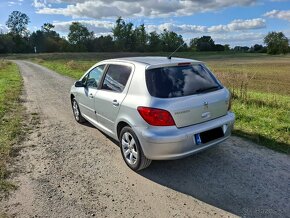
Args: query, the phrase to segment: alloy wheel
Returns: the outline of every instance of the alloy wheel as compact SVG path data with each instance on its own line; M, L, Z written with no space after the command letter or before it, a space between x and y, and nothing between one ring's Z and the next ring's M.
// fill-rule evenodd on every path
M137 148L136 143L133 136L128 132L125 132L122 136L121 144L122 146L122 151L126 161L128 164L133 165L138 161L138 152Z
M76 120L79 121L79 116L80 114L78 106L76 101L74 99L73 103L72 108L73 106L73 112Z

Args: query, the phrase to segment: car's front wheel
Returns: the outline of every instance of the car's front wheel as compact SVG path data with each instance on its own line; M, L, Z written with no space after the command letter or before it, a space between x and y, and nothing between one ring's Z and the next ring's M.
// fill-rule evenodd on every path
M72 108L75 119L78 123L84 123L86 121L81 114L78 104L75 98L73 98L72 101Z
M137 171L141 170L147 167L151 164L151 160L147 159L143 153L140 143L136 135L132 129L131 127L127 126L121 130L119 141L120 141L120 147L123 158L126 163L132 170Z

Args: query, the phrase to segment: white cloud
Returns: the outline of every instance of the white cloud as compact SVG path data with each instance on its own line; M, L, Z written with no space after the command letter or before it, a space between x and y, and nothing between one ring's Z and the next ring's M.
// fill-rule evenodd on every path
M231 23L226 26L226 27L228 30L229 31L241 30L252 29L258 29L265 28L266 26L266 22L265 20L260 18L255 18L257 19L240 20L242 19L232 21Z
M265 28L266 26L265 20L260 18L249 20L235 20L226 25L208 26L190 25L182 24L184 25L179 25L172 23L165 23L158 25L145 25L147 32L155 31L159 33L166 29L169 31L173 31L179 34L210 33L229 33L238 32L246 30L259 29ZM75 20L75 22L79 22L86 26L90 31L94 31L97 34L103 33L108 34L110 33L116 22L107 21L87 20ZM53 25L55 25L55 30L65 34L69 31L69 27L73 21L67 21L65 22L53 22Z
M7 33L8 32L8 28L5 26L1 24L0 25L0 33Z
M261 29L266 27L266 22L265 20L260 18L255 18L257 19L245 20L234 20L228 24L224 25L219 25L207 27L208 26L187 25L178 25L171 23L166 23L159 25L148 25L146 26L149 32L154 31L160 32L166 29L170 31L174 31L180 33L178 34L191 33L209 33L228 32L241 31L246 30L257 29Z
M264 14L264 16L272 18L276 18L285 20L290 21L290 10L273 10L271 11L270 11Z
M263 42L264 34L253 32L249 32L252 28L253 30L265 27L265 20L260 18L249 20L234 20L228 24L222 25L212 26L184 25L179 25L172 23L166 23L158 25L145 25L147 32L156 31L160 33L165 29L170 31L174 31L179 34L182 34L187 43L191 38L200 37L207 34L211 35L214 40L218 43L223 44L229 44L233 46L238 45L251 45L256 43L260 44ZM69 31L69 27L72 22L79 22L86 26L90 31L94 31L96 36L105 35L110 35L113 33L111 31L115 24L115 22L106 21L86 20L74 20L76 21L62 22L53 22L56 31L61 33L65 36Z
M13 1L8 1L7 3L9 7L11 7L17 5L21 6L23 2L23 0L15 0Z
M8 6L10 7L16 5L16 2L12 1L8 1Z
M247 46L255 44L263 44L263 40L266 34L249 32L250 33L231 34L216 34L212 35L212 38L217 42L215 43L226 44L231 44L231 46L238 45L247 45Z
M34 0L32 4L34 7L38 9L47 7L47 5L46 0L41 0L43 1L39 0Z
M237 33L232 34L226 33L216 33L210 34L212 38L215 42L215 44L229 44L232 48L236 46L252 46L255 44L263 44L263 40L266 34L258 33L258 34L255 32L249 32L245 33L241 33L237 34ZM202 34L198 33L200 34L190 34L185 36L187 37L184 37L185 42L188 43L189 43L192 38L200 37L204 35Z
M73 22L79 22L86 26L90 31L94 31L96 34L97 35L107 35L111 33L111 31L114 26L114 22L105 21L87 20L79 20L75 21L59 22L53 22L53 24L55 27L54 29L58 32L64 33L64 34L69 32L69 27L72 23Z
M100 0L96 1L90 0L34 0L34 5L43 4L42 7L38 7L37 13L44 14L59 14L76 18L84 17L89 18L110 18L118 16L127 17L159 17L180 16L184 16L207 11L212 11L221 10L225 8L236 6L248 6L257 2L257 0L242 0L238 1L224 0L138 0ZM64 8L44 6L50 4L54 5L59 3L65 3L68 5Z

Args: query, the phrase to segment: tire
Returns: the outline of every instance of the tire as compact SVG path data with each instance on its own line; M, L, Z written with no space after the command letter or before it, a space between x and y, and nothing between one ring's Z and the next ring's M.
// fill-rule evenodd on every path
M147 159L144 154L140 145L140 143L136 135L132 129L131 127L127 126L122 129L120 134L119 139L120 148L122 156L128 167L135 171L138 171L148 167L151 163L151 160Z
M75 98L73 98L71 104L72 102L72 106L73 114L75 119L78 123L82 123L86 122L85 118L82 116L77 102Z

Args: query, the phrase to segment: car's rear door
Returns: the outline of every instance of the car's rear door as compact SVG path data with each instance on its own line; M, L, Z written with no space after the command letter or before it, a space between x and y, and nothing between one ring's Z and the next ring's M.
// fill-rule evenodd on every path
M134 70L134 66L130 64L122 63L118 63L114 64L109 64L108 66L101 85L98 91L95 96L95 108L98 118L99 123L105 127L105 128L111 132L113 132L114 128L114 123L117 117L119 110L120 106L122 103L127 93L128 87L128 82L131 78L130 76Z

